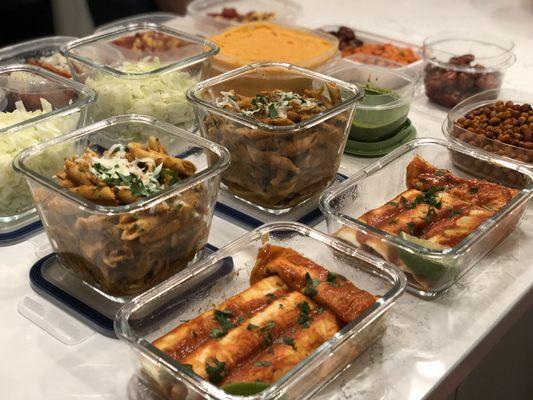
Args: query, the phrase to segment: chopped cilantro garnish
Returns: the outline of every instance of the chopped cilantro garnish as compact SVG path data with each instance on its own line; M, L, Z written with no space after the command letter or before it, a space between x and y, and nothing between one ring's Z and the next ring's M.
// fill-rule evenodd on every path
M473 187L469 188L468 192L472 194L474 194L478 192L478 188L476 187Z
M268 293L265 295L267 298L267 303L270 304L274 301L275 297L275 294L273 293Z
M250 331L259 329L259 326L255 325L250 323L249 325L248 323L247 330L251 330Z
M283 339L283 343L288 345L292 347L295 350L297 350L297 348L295 344L294 339L286 336L284 336Z
M312 298L313 297L317 294L317 292L316 288L320 282L320 280L315 278L313 279L310 274L306 271L305 278L305 286L303 292L306 295Z
M229 330L236 326L231 322L230 317L232 316L232 312L229 310L214 310L214 320L219 323L220 327L212 329L211 336L218 338L226 335Z
M397 207L398 206L398 202L390 201L386 204Z
M461 215L462 213L462 211L458 209L452 209L449 214L450 219L451 218L457 215Z
M298 307L300 311L300 314L298 320L298 324L299 324L307 328L308 327L310 326L311 317L310 316L310 307L308 302L305 301L298 304Z
M253 364L256 366L265 367L271 366L273 362L269 361L259 360L261 361L257 361Z
M337 276L337 274L328 271L327 278L327 282L330 284L335 284Z
M279 117L279 114L277 110L275 105L272 103L268 105L268 117L271 118L275 118Z
M226 375L225 363L218 360L215 357L212 363L206 362L205 365L205 370L208 376L209 381L215 384L218 384L222 382Z
M406 224L409 231L408 233L412 235L414 235L414 233L416 225L414 222L411 221Z

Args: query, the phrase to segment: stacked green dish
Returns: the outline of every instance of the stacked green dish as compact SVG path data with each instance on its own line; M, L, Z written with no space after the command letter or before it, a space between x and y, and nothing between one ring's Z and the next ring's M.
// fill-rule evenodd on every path
M350 132L346 151L356 155L371 156L383 155L415 136L416 132L407 118L418 78L417 74L381 67L345 62L333 70L329 71L329 75L344 81L358 84L365 92L365 97L358 103Z

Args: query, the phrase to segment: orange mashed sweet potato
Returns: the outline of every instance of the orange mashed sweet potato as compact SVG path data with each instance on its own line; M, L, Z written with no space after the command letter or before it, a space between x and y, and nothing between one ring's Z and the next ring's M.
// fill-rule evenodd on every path
M306 68L313 69L332 59L337 53L337 44L334 38L329 39L309 31L301 29L285 27L268 22L254 22L230 28L211 38L215 42L220 46L220 52L215 58L215 62L228 70L256 62L275 61L291 63Z

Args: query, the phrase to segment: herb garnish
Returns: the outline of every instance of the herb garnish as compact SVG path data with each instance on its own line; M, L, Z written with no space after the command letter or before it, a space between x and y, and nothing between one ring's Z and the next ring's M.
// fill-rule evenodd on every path
M308 328L310 325L311 318L310 315L310 307L308 302L304 301L300 303L299 302L298 306L300 313L298 320L298 324L302 325L303 327Z
M229 310L214 310L214 320L219 323L220 327L218 328L213 328L211 332L211 337L219 338L225 336L228 332L230 330L235 327L235 324L231 322L230 318L232 317L232 312Z
M208 376L209 381L215 384L218 384L222 382L226 375L225 363L220 361L215 357L212 363L205 362L205 370Z
M292 347L295 350L297 350L297 348L296 346L293 338L285 336L283 336L283 343L288 345Z
M474 187L469 188L468 192L472 194L476 194L478 192L478 188L473 186Z
M320 282L320 280L315 278L312 278L308 271L307 273L306 271L305 278L305 287L303 291L304 294L312 298L313 297L317 294L317 292L316 288Z
M407 222L407 224L406 224L409 231L408 233L412 235L414 235L414 232L416 225L413 221L409 221L411 222Z
M451 211L450 209L449 217L451 218L457 215L461 215L462 214L462 210L458 209L452 209Z
M256 366L265 367L271 366L273 362L269 361L259 360L261 361L257 361L253 364Z
M275 294L273 293L268 293L265 295L267 298L267 304L271 304L275 299Z
M263 334L263 340L262 344L266 347L272 344L272 340L273 340L272 336L271 331L275 326L275 322L270 320L267 324L260 329L261 334Z
M337 274L328 271L327 278L327 282L330 284L335 284L337 276Z
M247 330L251 331L259 329L259 326L255 325L250 323L249 325L248 323Z

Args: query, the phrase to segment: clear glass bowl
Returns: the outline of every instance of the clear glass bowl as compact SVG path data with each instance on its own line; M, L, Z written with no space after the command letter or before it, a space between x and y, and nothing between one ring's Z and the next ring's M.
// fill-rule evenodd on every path
M32 197L22 177L14 172L12 165L13 158L22 150L47 139L66 134L86 124L86 108L94 101L95 95L93 91L76 82L66 79L37 67L25 65L0 66L0 85L1 99L0 143L2 150L0 158L0 168L2 179L0 186L0 236L20 230L38 220L38 216L33 204ZM55 155L50 155L49 163L55 160Z
M205 137L226 147L230 151L232 162L222 179L225 188L237 197L267 212L275 214L282 214L318 194L332 182L338 170L354 112L355 103L363 97L362 91L354 85L284 63L264 63L249 65L199 83L187 91L187 98L195 105L201 133ZM307 88L326 90L327 84L337 85L343 97L340 103L314 117L296 124L284 126L269 125L217 106L215 101L222 91L234 90L238 94L253 96L264 90L278 89L300 93Z
M491 157L486 156L442 140L432 139L415 139L339 184L325 191L320 200L320 208L327 218L328 232L334 236L338 235L340 229L351 236L351 244L373 252L369 247L360 244L358 238L373 239L385 245L388 260L395 263L408 275L409 291L426 299L434 298L450 287L482 258L512 232L527 208L528 202L533 194L533 172L526 168ZM406 190L406 167L415 155L419 155L438 168L448 169L454 174L467 178L477 178L471 169L467 170L463 169L464 159L474 163L479 160L521 175L523 180L522 189L512 200L454 247L441 250L429 249L361 222L357 218L372 209L382 206L401 193ZM425 278L426 286L413 278L417 276ZM503 183L495 179L491 179L496 183Z
M479 93L464 100L450 110L447 117L442 126L442 130L446 138L452 142L461 146L465 146L487 156L498 156L528 168L533 168L533 149L528 149L503 142L499 140L480 135L458 126L454 123L459 119L473 110L500 101L510 101L521 104L525 103L533 104L533 94L516 90L508 89L495 89ZM489 178L493 176L501 180L506 180L508 184L515 185L520 184L521 175L514 173L510 173L499 168L485 163L477 163L477 165L463 166L466 168L474 168L483 173L485 177Z
M52 247L64 267L77 275L87 284L116 301L139 294L183 269L196 258L207 242L214 206L220 183L220 174L229 164L229 155L224 148L183 130L149 117L131 114L103 120L67 135L30 148L18 155L14 162L14 168L26 177ZM115 207L98 205L61 187L53 177L59 171L63 170L64 157L79 156L89 147L96 151L101 151L117 143L126 144L133 140L145 144L150 136L158 138L169 153L191 161L197 166L197 173L160 192L133 203ZM61 154L54 162L43 164L50 153Z
M367 64L405 71L410 75L413 74L421 75L423 71L425 63L423 59L423 55L421 46L384 36L351 28L355 31L356 38L366 43L374 43L381 44L390 43L398 47L412 49L416 54L420 56L420 59L410 64L404 65L389 59L377 56L357 53L343 58L344 60L348 60L362 64ZM342 25L326 25L319 28L321 31L328 32L337 31Z
M414 94L418 76L413 73L409 75L406 71L402 72L386 68L370 65L347 63L335 67L325 72L328 75L340 80L356 84L364 90L365 96L357 105L357 112L353 120L349 135L350 139L365 142L373 142L385 140L393 136L406 120Z
M511 40L494 37L489 34L466 32L444 32L429 37L424 40L423 52L426 63L424 80L426 94L430 101L445 107L450 108L467 98L477 93L491 89L499 89L503 81L505 71L515 62L516 58L513 52L514 44ZM449 62L452 57L458 57L465 55L474 55L473 65L457 65Z
M197 264L187 273L181 273L123 307L116 317L115 330L119 338L128 343L134 355L137 376L165 399L195 399L199 398L228 399L306 399L310 397L345 368L362 352L385 332L388 318L388 310L405 289L405 276L393 266L373 256L352 248L337 240L304 225L287 222L281 222L264 225L229 244L202 262ZM241 397L229 395L217 387L195 375L150 343L186 320L196 316L217 304L249 287L249 278L259 249L266 243L293 248L329 270L342 274L357 286L381 297L357 319L348 324L275 383L257 395Z
M188 88L202 79L209 65L211 57L218 52L218 45L199 37L151 23L135 23L105 31L69 43L63 50L69 61L74 78L95 90L97 94L97 100L90 110L90 117L93 122L116 115L136 113L154 116L160 120L180 127L189 128L194 127L194 112L192 106L185 100L185 93Z
M0 49L0 65L6 65L18 63L28 63L29 60L53 56L57 58L61 63L61 68L58 70L50 67L44 68L63 76L69 78L71 77L70 69L66 60L60 53L60 50L66 43L78 39L74 37L62 36L51 36L23 42Z
M187 5L187 14L193 18L199 31L208 34L215 34L227 28L241 24L239 22L230 20L216 19L208 15L208 13L218 13L222 12L223 8L234 8L241 14L252 11L263 12L274 12L276 15L272 22L287 24L292 24L296 18L302 11L301 6L290 0L229 0L194 0Z
M149 12L128 17L117 19L108 23L99 26L95 29L95 33L99 33L110 29L130 25L128 24L145 23L150 23L162 25L166 25L164 23L174 18L178 17L178 15L168 12Z

